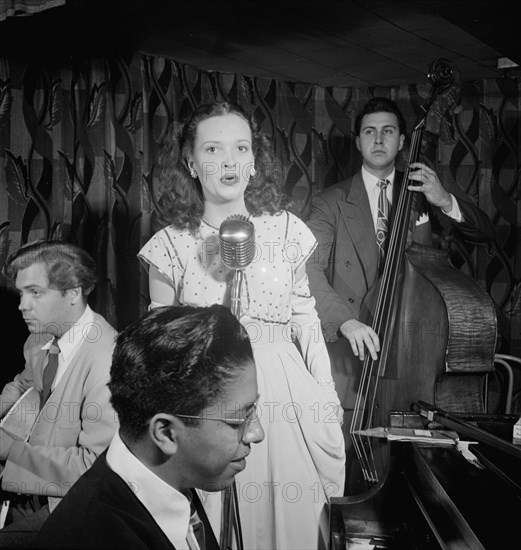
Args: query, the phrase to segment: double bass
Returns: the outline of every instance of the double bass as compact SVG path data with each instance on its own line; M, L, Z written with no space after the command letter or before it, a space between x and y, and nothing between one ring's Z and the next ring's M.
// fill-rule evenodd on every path
M346 479L346 496L358 499L367 497L384 483L389 467L389 445L381 439L370 436L372 428L388 425L390 411L408 411L417 400L434 404L447 411L486 412L486 375L492 371L496 337L496 317L492 300L475 280L452 265L447 252L418 245L412 241L413 229L420 211L423 194L410 191L407 186L417 183L409 179L409 165L421 159L422 143L425 132L435 136L445 115L454 106L458 93L455 66L442 59L431 63L429 75L432 85L434 99L412 134L406 167L397 204L393 205L392 228L382 275L364 299L361 320L372 327L379 336L381 348L378 360L373 360L368 353L365 359L350 430L353 448L358 461L349 463Z

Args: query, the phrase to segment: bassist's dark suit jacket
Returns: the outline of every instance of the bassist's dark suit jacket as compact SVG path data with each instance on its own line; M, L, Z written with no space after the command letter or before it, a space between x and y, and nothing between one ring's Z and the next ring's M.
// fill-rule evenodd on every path
M342 404L347 410L353 407L362 363L353 353L347 340L339 332L339 326L349 319L359 319L361 305L365 295L378 279L378 253L372 215L361 172L352 177L329 187L317 195L312 202L311 211L307 223L319 243L315 251L306 264L311 291L316 300L316 306L332 362L332 372ZM432 207L422 197L422 207L428 212L430 221L434 218L443 226L452 225L466 240L477 243L492 240L494 236L494 229L486 214L476 207L472 201L460 191L448 189L457 199L463 218L462 223L456 223L443 213L440 208ZM412 240L421 245L432 246L431 221L413 226ZM394 194L393 205L397 204L399 185L393 185ZM400 182L404 174L396 173L394 182Z

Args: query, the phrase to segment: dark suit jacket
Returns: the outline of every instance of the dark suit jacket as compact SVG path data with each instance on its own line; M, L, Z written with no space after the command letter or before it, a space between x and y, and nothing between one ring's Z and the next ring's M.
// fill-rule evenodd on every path
M141 549L157 550L164 549L175 549L148 511L134 494L125 481L108 466L105 451L85 474L77 481L47 520L30 546L36 548L99 549L124 550ZM218 550L218 545L203 508L195 491L192 491L194 504L205 527L206 548Z
M374 226L369 203L361 172L357 172L353 177L325 189L313 199L307 223L319 244L306 264L311 291L316 300L316 306L332 362L332 371L343 406L350 409L357 386L357 374L361 367L361 361L353 355L349 343L339 333L339 327L348 319L359 318L361 304L368 291L375 283L378 277L378 254ZM451 224L468 240L475 242L486 242L494 237L494 229L486 214L477 208L470 199L456 189L449 189L457 199L463 218L461 223L454 222L438 208L426 206L430 219L437 218L441 225ZM432 243L432 231L430 222L413 227L412 241L429 247ZM397 197L402 174L396 173L395 179L393 205L397 204Z

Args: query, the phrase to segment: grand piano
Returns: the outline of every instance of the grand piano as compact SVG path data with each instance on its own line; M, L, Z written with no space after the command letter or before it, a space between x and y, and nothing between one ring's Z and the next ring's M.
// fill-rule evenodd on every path
M416 428L436 428L456 430L460 445L393 440L385 442L389 456L389 467L378 483L368 484L366 492L330 499L330 550L373 549L425 550L443 549L496 550L521 548L521 447L512 442L513 425L520 418L514 415L460 414L448 414L420 401L419 412L390 411L389 425Z

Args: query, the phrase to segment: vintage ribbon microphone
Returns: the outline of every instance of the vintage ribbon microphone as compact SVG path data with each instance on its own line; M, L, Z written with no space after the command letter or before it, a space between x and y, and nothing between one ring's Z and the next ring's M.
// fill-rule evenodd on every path
M243 278L243 271L252 261L255 255L254 225L244 215L232 215L225 219L220 226L219 235L219 243L221 258L224 265L234 272L231 297L231 311L239 320L240 316L240 297Z
M228 269L233 270L233 277L231 295L231 311L239 321L241 306L241 289L243 280L244 270L253 260L255 253L254 224L242 215L231 215L222 222L219 231L219 246L222 262ZM223 495L223 509L221 521L221 528L220 547L224 550L232 548L233 533L235 533L238 550L243 550L242 528L240 520L237 491L235 480L231 487L224 490Z

